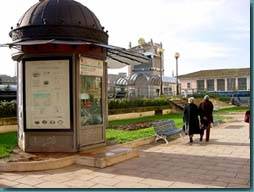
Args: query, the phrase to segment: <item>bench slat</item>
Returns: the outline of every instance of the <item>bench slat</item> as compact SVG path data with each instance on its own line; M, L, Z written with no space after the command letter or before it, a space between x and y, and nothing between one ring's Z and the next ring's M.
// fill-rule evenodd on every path
M156 122L153 123L154 129L156 133L157 136L156 141L159 139L164 139L167 144L168 142L166 138L168 136L169 136L181 133L182 131L182 129L181 128L177 128L174 121L172 120L164 120Z

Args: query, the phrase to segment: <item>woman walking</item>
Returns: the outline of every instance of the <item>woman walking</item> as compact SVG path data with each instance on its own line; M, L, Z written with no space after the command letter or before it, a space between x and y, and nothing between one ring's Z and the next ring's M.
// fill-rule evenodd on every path
M212 102L209 100L209 96L207 95L206 95L201 103L200 102L199 108L200 118L202 129L206 131L206 142L208 142L210 138L210 131L211 125L213 122L213 111L214 107Z
M194 99L195 98L191 97L188 99L188 103L184 108L184 113L183 120L185 128L185 134L188 135L189 135L190 143L193 143L193 135L195 134L199 134L200 136L200 141L203 135L200 129L199 122L198 114L199 116L198 108L196 104L194 104Z

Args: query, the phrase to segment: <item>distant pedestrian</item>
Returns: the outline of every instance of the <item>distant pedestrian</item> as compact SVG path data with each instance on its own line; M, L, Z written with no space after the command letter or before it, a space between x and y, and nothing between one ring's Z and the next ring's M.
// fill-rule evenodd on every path
M195 98L191 97L188 99L188 103L184 108L184 114L183 118L184 126L184 130L186 135L189 135L190 143L193 143L193 135L196 134L201 134L201 132L199 124L199 120L198 115L199 115L198 108L196 104L194 104L194 99Z
M206 141L208 142L210 138L210 133L211 123L213 123L213 111L214 107L212 102L209 100L209 96L207 94L204 98L204 100L200 103L199 107L199 111L201 124L201 130L205 131L206 133ZM201 136L201 140L202 142L202 138Z
M249 123L249 139L250 137L250 110L247 110L244 117L244 122Z
M247 110L245 114L244 121L244 122L249 123L250 123L250 110Z

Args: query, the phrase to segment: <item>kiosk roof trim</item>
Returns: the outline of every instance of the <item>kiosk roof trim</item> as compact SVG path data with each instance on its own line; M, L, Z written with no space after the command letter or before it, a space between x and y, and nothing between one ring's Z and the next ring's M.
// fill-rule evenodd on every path
M92 45L100 47L107 49L107 58L106 62L108 63L108 67L112 69L125 67L127 65L136 65L148 63L150 62L150 58L140 53L135 52L119 47L110 45L95 43L83 41L74 41L58 40L53 39L49 40L34 40L22 41L18 41L11 43L3 44L0 46L5 47L16 47L30 45L34 45L53 44L57 44L78 45Z

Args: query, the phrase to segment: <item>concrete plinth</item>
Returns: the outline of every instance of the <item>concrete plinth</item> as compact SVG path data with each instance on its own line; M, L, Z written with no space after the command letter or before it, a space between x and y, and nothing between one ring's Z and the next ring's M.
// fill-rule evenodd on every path
M80 153L80 156L76 161L77 164L83 165L100 168L104 168L121 162L135 157L138 157L139 155L137 150L130 147L125 147L109 148L105 147L100 149L98 149L93 151L85 152Z

